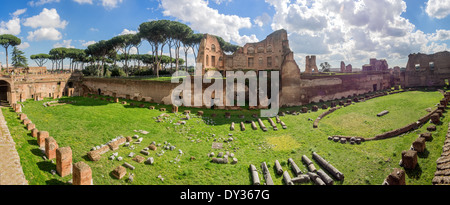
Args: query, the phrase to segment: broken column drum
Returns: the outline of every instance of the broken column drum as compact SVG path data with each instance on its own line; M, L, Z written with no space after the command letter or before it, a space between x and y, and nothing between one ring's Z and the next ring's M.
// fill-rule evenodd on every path
M300 169L293 160L294 159L290 158L289 157L288 162L291 166L292 170L296 175L297 176L303 173L302 172Z
M262 170L264 178L266 183L264 184L269 185L274 185L274 183L271 176L268 168L266 163L264 161L261 165Z
M338 170L328 162L319 155L317 153L313 152L313 158L323 167L336 178L336 179L340 181L344 179L344 175Z
M253 185L260 185L260 182L258 173L255 166L251 164L250 166L250 170L252 175Z

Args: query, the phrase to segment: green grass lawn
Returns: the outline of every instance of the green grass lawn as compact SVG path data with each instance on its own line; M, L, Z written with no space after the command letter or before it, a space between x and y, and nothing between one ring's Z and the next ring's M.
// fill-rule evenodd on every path
M274 169L274 161L278 159L283 166L293 177L293 173L287 163L287 158L293 158L303 172L308 171L301 161L301 155L306 155L312 160L312 152L317 152L345 175L345 181L334 183L343 185L364 184L380 185L393 168L398 168L402 150L408 149L421 132L425 131L428 124L416 131L394 138L378 141L365 142L360 145L341 144L326 140L329 135L351 135L369 137L398 128L415 121L427 113L425 109L429 107L434 108L443 95L438 92L426 92L414 91L381 97L340 109L321 120L317 129L313 129L313 121L325 110L297 115L287 115L280 118L289 128L283 131L280 125L278 131L272 130L268 121L263 119L270 131L252 130L250 124L246 124L246 131L240 131L238 121L255 120L251 115L260 113L255 110L230 111L218 110L204 110L205 118L194 117L198 109L180 108L181 114L185 109L193 111L186 125L174 125L185 116L167 112L170 116L162 122L157 123L155 118L165 112L160 112L159 108L164 107L171 111L171 106L167 106L145 103L146 107L153 105L158 108L154 110L81 97L65 98L77 102L60 106L46 107L42 105L47 99L43 102L27 101L23 110L39 130L49 131L50 135L55 138L60 147L70 146L73 151L73 162L84 161L92 168L94 184L99 185L143 184L154 185L250 185L252 179L248 168L250 164L254 164L260 172L260 177L263 182L260 166L262 162L267 162L275 184L283 184L282 176L276 176ZM20 156L25 175L30 184L66 184L72 175L62 178L49 172L56 169L56 165L50 161L44 161L36 141L19 121L17 114L4 107L3 111ZM449 121L448 115L446 112L443 122L433 134L434 140L426 143L427 151L419 156L419 166L414 170L407 170L407 184L430 184L436 169L436 159L440 156ZM145 139L133 150L123 146L117 151L110 151L104 154L99 162L91 162L86 155L92 147L103 144L118 136L132 136L136 134ZM216 153L230 151L238 160L238 164L213 164L207 154L211 152ZM163 148L159 146L157 151L150 151L150 157L138 153L154 141L163 145L167 142L177 147L174 151L164 150L163 156L158 156ZM120 180L111 177L112 170L126 161L137 168L133 171L128 169L125 177ZM155 159L155 165L140 164L127 157L130 152ZM125 159L121 161L107 159L113 152L117 152ZM223 143L223 150L212 149L211 145L214 141ZM375 115L384 110L390 110L389 114L380 119ZM132 184L126 180L131 172L135 175ZM236 123L236 131L229 131L231 121ZM232 112L231 120L224 117L224 112ZM144 135L133 130L146 130L150 134ZM234 138L232 142L224 142L230 135ZM299 111L300 107L281 109ZM208 118L213 113L217 113L217 118ZM245 119L238 118L241 114L245 115ZM313 160L317 168L321 167ZM181 149L184 155L178 154Z

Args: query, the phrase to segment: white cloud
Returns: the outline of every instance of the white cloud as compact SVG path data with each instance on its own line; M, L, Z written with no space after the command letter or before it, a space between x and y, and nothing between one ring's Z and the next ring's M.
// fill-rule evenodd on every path
M133 34L137 34L138 32L139 31L127 30L129 29L124 29L119 35Z
M106 8L107 9L111 9L116 8L118 4L123 2L123 0L101 0L102 2L102 6Z
M317 55L317 63L328 61L337 61L328 63L339 65L341 59L357 68L368 62L369 58L385 58L397 62L402 62L406 64L407 56L411 53L423 52L427 53L447 49L447 44L433 41L444 41L450 39L450 30L438 30L432 34L426 34L418 29L407 19L401 16L406 10L406 3L401 0L339 0L318 0L314 1L306 0L266 0L275 10L272 22L272 29L277 30L283 28L287 30L289 34L291 46L296 55L296 59L303 59L299 56Z
M19 35L21 31L20 19L16 17L15 17L7 22L1 21L0 24L0 34L6 34Z
M86 42L83 40L81 40L80 43L81 43L83 47L88 47L88 46L96 43L96 41L90 41Z
M225 2L228 3L229 3L233 0L214 0L214 2L218 5L219 5Z
M441 30L436 30L436 33L435 33L430 36L430 40L435 41L441 41L450 40L450 30L446 30L440 29Z
M263 26L271 21L271 19L270 15L264 12L262 15L255 18L254 23L260 27L264 27Z
M59 28L63 29L67 26L68 22L64 20L62 22L59 15L56 9L50 9L44 8L40 14L26 19L23 25L33 28L39 28L37 27L48 28Z
M40 0L38 1L30 1L29 0L28 5L33 6L40 6L45 4L54 3L58 3L61 1L59 0Z
M80 4L93 4L93 0L73 0L76 2Z
M61 19L56 9L50 9L44 8L40 14L38 15L27 18L24 22L23 25L34 28L38 30L28 32L28 37L26 38L30 41L54 40L54 41L62 39L62 33L57 29L64 29L68 25L67 21Z
M63 42L61 43L57 43L53 45L54 48L58 48L62 47L67 48L75 48L75 47L71 45L72 40L63 40Z
M429 0L426 4L426 8L425 10L427 14L431 17L439 19L442 19L450 15L450 0Z
M100 30L96 28L90 28L89 30L93 32L98 32Z
M215 9L209 7L207 1L201 0L161 0L161 6L164 16L172 16L184 22L190 23L190 27L199 32L212 34L221 36L226 41L233 41L240 45L250 42L254 42L258 41L255 35L248 36L246 35L240 35L239 30L245 28L251 28L252 24L250 18L246 18L235 15L229 15L221 14Z
M25 9L19 9L12 14L14 15L12 16L17 17L21 15L27 11L27 8L23 8Z
M17 46L18 49L23 50L31 46L30 45L28 42L22 42L21 44Z
M53 28L40 28L39 30L33 31L28 32L28 37L26 38L30 41L36 41L51 40L56 41L62 39L62 35L57 29Z

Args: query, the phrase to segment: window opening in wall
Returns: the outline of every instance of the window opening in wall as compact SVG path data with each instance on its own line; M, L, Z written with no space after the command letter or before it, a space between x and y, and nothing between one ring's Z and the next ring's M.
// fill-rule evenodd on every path
M418 70L420 69L420 64L415 64L415 69Z
M215 56L211 56L211 64L214 68L216 65L216 63Z
M254 58L248 58L248 67L253 67L254 65Z
M216 47L213 43L211 46L211 50L212 52L216 52Z
M272 67L272 57L267 57L267 67Z
M430 70L434 70L435 67L434 62L430 62L429 64Z

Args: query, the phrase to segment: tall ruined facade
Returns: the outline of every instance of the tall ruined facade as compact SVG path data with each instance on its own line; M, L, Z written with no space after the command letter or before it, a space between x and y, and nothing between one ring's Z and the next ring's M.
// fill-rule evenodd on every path
M404 78L402 86L406 87L438 87L446 85L446 80L450 79L450 54L448 51L444 51L429 55L420 53L416 54L410 54L406 69L404 73Z
M203 74L210 70L215 70L220 72L225 76L226 71L247 71L251 70L256 72L263 71L280 71L280 105L292 105L297 103L300 96L298 93L300 77L300 70L294 59L294 55L290 48L287 31L283 29L274 32L268 36L265 40L255 43L247 43L232 54L226 54L222 49L217 39L213 36L206 34L201 42L199 49L199 54L197 58L197 65L201 64Z

